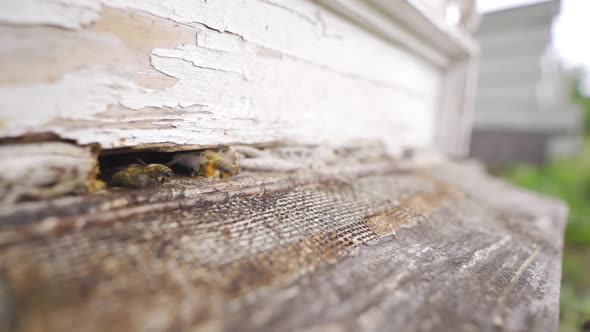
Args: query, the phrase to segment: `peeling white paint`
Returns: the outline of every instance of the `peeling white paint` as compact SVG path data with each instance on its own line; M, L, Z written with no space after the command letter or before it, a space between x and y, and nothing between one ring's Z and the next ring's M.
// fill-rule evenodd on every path
M46 8L37 1L28 0L29 7L18 9L27 13L44 8L48 17L56 17L57 23L47 23L40 17L14 16L24 24L47 24L84 31L86 25L96 19L103 4L131 12L155 15L154 24L164 19L195 28L196 43L154 48L149 54L141 54L142 60L149 56L151 68L142 67L130 57L127 64L86 64L52 82L0 87L0 120L7 125L0 130L0 136L11 136L31 132L51 131L82 143L97 142L107 148L162 143L201 145L268 142L287 139L305 143L327 142L335 144L360 138L383 139L391 152L399 152L403 147L432 145L433 129L441 76L435 66L362 30L309 1L220 0L207 2L183 0L103 0L64 0L58 4L71 9L60 12L56 7ZM154 69L178 80L171 85L150 89L142 87L135 79L141 71ZM91 36L96 44L112 45L118 37L107 29ZM0 23L10 23L0 15Z
M289 55L293 57L362 77L366 77L383 83L392 83L400 70L419 77L432 71L429 64L401 50L393 48L369 33L360 33L358 28L326 11L322 11L317 5L307 1L272 1L250 0L239 1L231 0L219 0L208 2L185 0L103 0L102 4L115 8L141 10L166 19L199 27L203 25L221 32L226 31L254 44ZM27 24L48 24L71 28L80 28L96 19L101 6L101 0L53 0L49 2L42 0L25 0L21 6L16 0L5 4L0 8L10 14L0 16L0 23ZM388 62L395 57L404 66L389 67L381 65ZM339 32L325 33L318 33L318 26L322 32L327 29Z
M434 70L431 65L404 51L393 47L372 34L360 30L355 26L326 11L309 1L276 1L280 5L274 5L275 1L247 0L242 1L228 0L219 0L206 2L186 0L151 1L147 0L104 0L104 4L117 8L139 9L157 16L188 24L204 25L219 32L229 32L251 43L306 61L350 74L385 83L398 83L396 76L421 77L425 75L432 75ZM336 39L333 34L317 34L318 26L323 26L322 30L338 31ZM421 90L420 83L409 79L405 84ZM317 13L313 21L306 15L301 15L304 11ZM391 62L393 58L402 66L383 66ZM289 5L296 5L296 10L290 9Z
M104 111L108 105L118 103L120 96L130 93L138 93L139 87L129 80L104 70L94 69L83 69L79 71L67 74L63 79L55 83L0 88L0 102L1 118L10 125L2 130L4 135L16 135L22 133L23 129L28 130L33 130L38 126L57 118L70 118L74 116L78 119L92 119L94 114Z
M100 2L93 0L5 0L0 2L0 23L6 23L16 25L50 25L70 29L78 29L93 22L98 18L101 6Z

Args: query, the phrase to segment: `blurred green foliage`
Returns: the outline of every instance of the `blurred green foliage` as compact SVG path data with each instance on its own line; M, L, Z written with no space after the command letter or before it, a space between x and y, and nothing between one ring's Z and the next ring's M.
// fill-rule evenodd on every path
M570 209L568 224L566 230L565 240L568 244L577 245L590 245L590 144L585 144L581 154L574 158L554 160L541 167L522 165L510 168L504 172L504 176L517 185L562 199L567 203Z
M574 158L551 161L543 167L521 165L506 170L503 175L517 185L536 191L559 198L566 202L570 207L568 222L565 233L565 244L562 271L562 284L560 304L561 319L559 331L564 332L582 331L580 326L585 320L590 319L590 141L586 140L585 146L580 155Z
M514 166L503 171L502 175L512 182L520 186L558 198L566 202L570 208L568 221L565 233L565 243L562 270L562 283L560 303L560 332L567 332L582 331L582 323L590 318L590 98L583 96L578 89L574 88L573 99L584 111L584 125L583 129L584 141L581 151L578 155L570 158L553 160L540 167L525 165Z
M590 100L589 96L584 96L580 88L580 81L583 76L589 76L590 74L577 73L577 77L579 78L573 81L572 94L572 100L583 110L584 114L583 121L584 121L583 128L585 137L590 137ZM590 77L586 77L587 81Z

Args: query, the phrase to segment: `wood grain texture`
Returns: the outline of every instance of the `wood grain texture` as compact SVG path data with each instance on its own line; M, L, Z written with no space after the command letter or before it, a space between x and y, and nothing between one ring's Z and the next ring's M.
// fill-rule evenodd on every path
M0 146L0 167L3 171L0 175L0 205L9 204L23 200L41 200L66 194L86 192L88 181L98 172L98 167L95 152L91 147L82 148L71 144L56 142L39 142L41 143L17 144L5 144Z
M225 181L213 182L177 179L159 191L132 191L57 200L52 203L32 203L1 212L0 219L1 304L14 310L1 312L13 331L146 331L196 330L219 331L355 331L552 331L557 325L562 233L567 209L560 203L526 192L487 177L476 166L443 163L426 169L401 168L389 161L372 161L333 169L329 172L307 171L290 175L283 173L245 173Z

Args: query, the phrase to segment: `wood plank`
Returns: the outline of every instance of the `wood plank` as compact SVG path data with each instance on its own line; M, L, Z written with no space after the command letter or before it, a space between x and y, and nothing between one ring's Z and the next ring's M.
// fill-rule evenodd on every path
M145 0L112 1L106 0L53 1L29 0L24 2L11 1L0 4L0 131L0 137L40 132L50 132L80 144L97 143L106 148L161 146L178 149L235 144L256 144L280 141L343 143L369 135L384 140L392 153L397 154L405 147L421 147L433 144L433 132L424 128L434 124L442 75L439 67L399 45L384 40L374 33L363 29L331 11L310 1L208 1L176 0L161 4Z
M7 314L13 331L109 330L114 331L168 330L247 331L270 330L278 331L357 330L435 331L479 330L534 331L557 329L562 234L567 209L560 203L513 187L488 177L474 165L441 163L420 169L381 159L293 173L246 173L224 181L206 182L178 178L159 191L114 192L109 194L58 200L51 203L31 203L0 212L0 263L2 267L0 301L15 310ZM82 207L65 211L65 205Z
M9 204L23 200L40 200L67 194L86 192L90 183L88 182L94 178L98 171L97 151L91 147L81 147L61 142L40 142L25 144L8 144L0 145L0 168L4 170L0 176L0 205Z

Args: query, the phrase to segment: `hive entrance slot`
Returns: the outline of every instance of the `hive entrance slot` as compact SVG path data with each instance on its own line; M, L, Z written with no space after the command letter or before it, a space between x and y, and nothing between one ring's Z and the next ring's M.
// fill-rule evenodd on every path
M103 181L110 186L138 188L157 187L175 177L194 177L199 176L223 178L237 173L237 154L229 152L226 148L206 149L176 152L151 151L147 150L113 154L108 151L99 156L100 172L99 180Z

